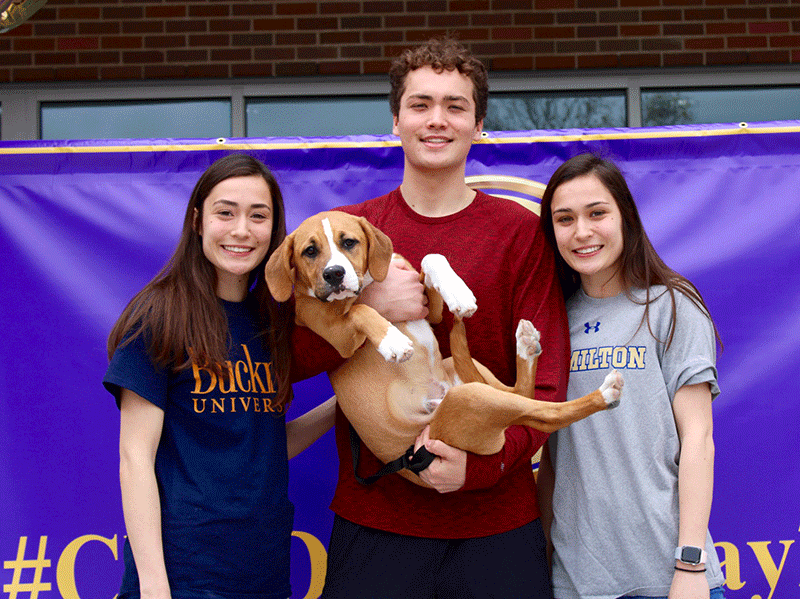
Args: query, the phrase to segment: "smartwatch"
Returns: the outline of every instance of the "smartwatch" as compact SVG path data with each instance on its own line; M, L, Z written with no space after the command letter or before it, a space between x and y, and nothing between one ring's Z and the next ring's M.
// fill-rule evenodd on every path
M675 552L675 559L687 564L694 565L705 564L707 555L703 549L693 546L679 546Z

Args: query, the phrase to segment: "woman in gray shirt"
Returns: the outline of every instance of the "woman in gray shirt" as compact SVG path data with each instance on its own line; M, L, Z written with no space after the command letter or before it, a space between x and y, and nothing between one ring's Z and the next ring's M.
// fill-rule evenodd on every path
M613 163L589 153L568 160L554 173L542 198L541 225L554 248L567 303L571 340L571 356L568 401L596 388L610 368L621 371L626 382L620 408L594 415L550 436L539 475L543 520L551 542L555 599L615 599L619 597L722 598L723 577L708 527L712 497L714 452L711 402L719 393L715 363L717 331L698 290L686 279L665 265L648 240L624 177Z

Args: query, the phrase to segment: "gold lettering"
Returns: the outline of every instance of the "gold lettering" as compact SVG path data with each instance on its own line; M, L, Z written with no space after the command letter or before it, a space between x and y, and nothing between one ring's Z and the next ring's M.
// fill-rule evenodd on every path
M211 397L212 405L212 413L217 413L218 411L222 413L226 412L225 411L224 404L224 398L216 399Z
M214 372L205 368L200 367L192 360L192 369L195 381L195 387L193 391L194 394L204 394L209 393L215 389L216 385L216 380L217 378ZM210 378L209 386L206 390L202 390L202 381L201 372L207 372Z
M271 371L270 366L271 366L271 362L267 363L263 363L264 365L267 381L267 393L274 393L275 389L271 375Z
M645 359L646 347L633 347L629 349L629 359L628 368L643 369L645 366Z
M236 387L235 376L233 371L233 367L230 361L226 361L224 365L227 365L228 371L228 375L227 379L229 383L229 387L225 389L225 381L221 377L219 386L220 392L224 394L229 393L234 393L236 390L235 385Z
M257 372L257 363L254 367L247 345L242 345L244 353L248 363L248 367L251 377L251 387L247 391L257 392L256 384L257 382L262 394L266 392L264 385Z
M587 369L598 369L597 351L596 347L589 350L588 355L588 362L586 366Z
M308 591L303 599L316 599L322 594L326 573L327 554L324 545L314 536L308 533L299 531L293 531L291 535L303 541L309 553L311 569L311 577Z
M275 411L272 406L272 403L271 398L266 397L262 398L262 399L264 403L264 412L273 412Z
M790 541L779 541L784 547L783 555L779 567L776 566L767 547L772 543L768 541L762 542L749 542L747 543L752 549L770 586L770 592L767 599L772 598L781 573L785 563L789 548L794 543L794 539Z
M245 392L251 392L251 381L247 381L247 388L243 382L240 367L241 366L243 367L245 372L250 372L247 364L240 360L236 362L235 368L236 382L240 391ZM241 346L246 349L245 345Z
M252 398L253 399L254 411L258 413L262 412L261 411L261 405L257 398ZM252 399L251 398L247 398L250 399Z
M235 413L236 411L236 399L235 397L231 397L230 400L231 405L231 409L230 411L231 413Z
M627 364L627 347L614 347L612 355L612 366L615 368L624 368Z
M606 346L598 349L599 356L600 360L599 367L605 369L609 367L610 359L612 351L611 347Z
M740 557L738 548L733 543L725 542L717 542L714 546L722 549L724 553L724 558L719 565L725 568L725 585L732 590L739 590L744 586L745 582L741 580Z
M243 407L245 412L247 412L248 411L251 398L249 397L245 398L243 397L239 397L239 399Z
M194 411L197 413L201 413L205 411L205 408L206 398L199 398L202 402L202 409L198 409L198 398L192 398L194 403Z
M573 351L571 356L570 371L574 372L579 370L580 358L580 353L577 351Z
M111 538L107 538L97 535L90 534L79 537L69 543L62 552L57 565L56 580L62 599L80 599L77 589L75 579L75 565L77 554L83 545L91 541L98 541L103 543L111 550L114 560L118 560L118 550L117 535Z

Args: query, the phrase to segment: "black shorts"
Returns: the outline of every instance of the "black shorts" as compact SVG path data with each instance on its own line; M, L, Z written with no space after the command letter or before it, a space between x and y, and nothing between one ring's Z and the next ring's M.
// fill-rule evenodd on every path
M337 516L334 522L329 548L326 579L321 599L553 599L543 531L539 520L511 531L487 537L453 540L420 538L394 534L357 525Z

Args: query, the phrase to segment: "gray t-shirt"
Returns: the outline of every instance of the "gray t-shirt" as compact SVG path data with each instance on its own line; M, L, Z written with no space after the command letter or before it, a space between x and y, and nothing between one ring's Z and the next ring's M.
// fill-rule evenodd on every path
M667 596L674 573L674 554L678 539L678 470L680 444L671 404L679 387L708 381L714 399L719 393L715 363L715 337L711 321L684 295L676 291L677 323L670 348L665 350L672 318L670 295L663 286L651 287L650 325L641 322L645 307L628 299L624 293L612 298L590 298L580 289L567 303L572 348L568 400L583 396L598 388L607 374L616 367L625 379L621 403L616 409L599 412L551 435L549 445L556 475L553 502L554 517L551 532L555 550L553 558L553 585L556 599L614 599L622 595ZM725 582L711 538L708 534L705 549L708 554L706 575L712 588ZM635 290L635 298L644 300L645 290Z

